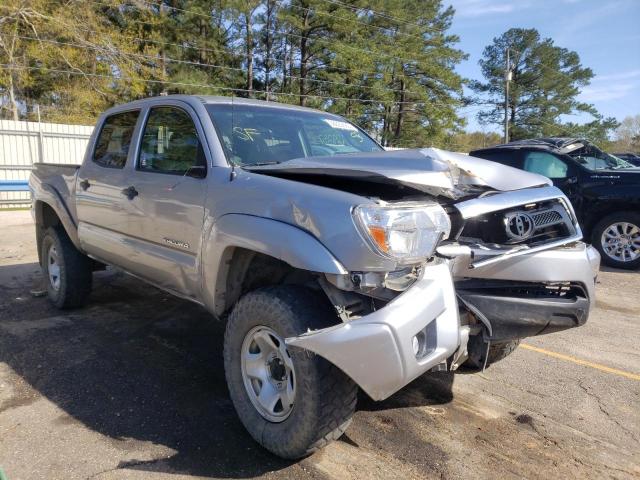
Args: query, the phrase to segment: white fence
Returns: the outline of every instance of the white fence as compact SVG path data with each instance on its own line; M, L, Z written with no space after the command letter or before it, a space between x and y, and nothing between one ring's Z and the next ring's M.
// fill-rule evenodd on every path
M24 206L30 202L29 192L23 191L2 191L2 181L27 181L33 163L40 162L75 164L81 164L88 140L93 130L93 126L72 125L5 120L0 120L0 208Z

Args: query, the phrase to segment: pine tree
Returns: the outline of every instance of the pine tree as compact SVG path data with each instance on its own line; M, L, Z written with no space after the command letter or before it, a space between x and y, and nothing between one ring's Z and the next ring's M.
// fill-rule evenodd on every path
M512 79L510 83L508 109L510 139L544 136L567 135L579 135L591 132L591 136L600 136L616 124L615 119L603 119L592 105L580 102L577 98L581 88L588 85L594 74L590 69L582 66L578 53L556 46L550 38L542 39L537 30L513 28L494 39L493 43L485 48L480 64L486 82L474 82L472 86L476 92L488 96L488 103L494 103L495 107L478 115L480 123L501 125L504 121L504 106L506 55L509 50ZM587 127L579 128L574 124L562 125L562 115L571 115L585 112L595 118Z
M462 79L453 68L467 56L455 46L459 39L454 35L447 34L454 12L451 7L445 9L440 1L409 0L380 0L374 4L366 17L371 27L363 37L363 43L368 45L376 74L367 80L373 87L373 98L381 101L380 105L373 104L368 110L382 116L379 125L379 135L384 145L409 147L426 145L442 140L450 130L462 125L455 108L462 104Z
M27 105L40 104L46 120L91 123L101 111L112 105L147 96L176 93L209 93L247 95L274 100L306 105L339 113L362 125L388 145L417 146L442 141L463 124L455 109L461 104L462 80L453 69L465 55L454 47L458 39L448 33L453 12L437 0L377 0L371 3L360 0L156 0L152 1L10 0L0 7L0 62L17 68L0 70L0 94L4 117L33 115ZM25 3L30 7L28 21L20 10Z

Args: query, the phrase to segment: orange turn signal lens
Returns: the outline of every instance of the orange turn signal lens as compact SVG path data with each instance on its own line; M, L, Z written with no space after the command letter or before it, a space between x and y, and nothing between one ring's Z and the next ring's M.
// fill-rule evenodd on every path
M384 228L377 226L368 226L369 232L372 238L376 243L380 250L386 253L389 249L386 232Z

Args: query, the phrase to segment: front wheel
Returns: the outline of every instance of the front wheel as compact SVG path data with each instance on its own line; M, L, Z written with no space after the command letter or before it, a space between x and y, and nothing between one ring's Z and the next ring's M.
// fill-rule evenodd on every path
M520 339L490 343L488 353L486 350L486 344L483 340L481 335L477 335L470 338L468 346L469 357L463 365L472 370L481 370L497 362L502 360L514 352L520 343Z
M627 269L636 269L640 268L640 214L633 212L618 212L607 216L600 221L594 228L592 238L592 243L600 252L603 263L614 268Z
M286 347L284 339L304 332L329 326L335 315L321 293L302 287L289 285L260 289L242 296L229 317L225 333L224 350L225 372L231 399L242 423L254 439L268 450L283 458L296 459L310 454L341 436L349 425L356 406L357 387L353 381L335 366L323 358L301 349Z

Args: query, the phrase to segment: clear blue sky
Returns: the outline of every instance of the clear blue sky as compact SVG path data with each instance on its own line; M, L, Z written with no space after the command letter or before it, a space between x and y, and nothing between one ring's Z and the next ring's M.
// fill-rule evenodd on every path
M583 66L590 67L596 75L578 98L593 105L605 116L613 116L621 121L625 116L640 114L640 0L444 0L444 5L452 5L456 10L451 31L460 36L459 48L469 54L469 58L456 69L465 78L482 79L478 62L484 49L492 40L510 28L536 28L543 38L551 38L557 46L578 52ZM467 130L481 129L475 118L475 112L470 109L462 112L468 120ZM586 120L591 116L569 117L578 122ZM482 128L487 131L499 131L498 127L489 126Z

